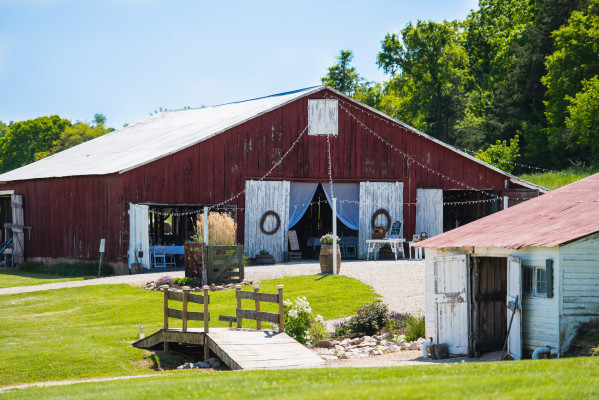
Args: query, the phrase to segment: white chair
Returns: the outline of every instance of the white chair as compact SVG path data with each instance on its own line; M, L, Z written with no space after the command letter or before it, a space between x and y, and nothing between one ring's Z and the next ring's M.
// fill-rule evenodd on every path
M166 261L165 246L154 246L152 250L152 259L153 267L156 268L166 268Z

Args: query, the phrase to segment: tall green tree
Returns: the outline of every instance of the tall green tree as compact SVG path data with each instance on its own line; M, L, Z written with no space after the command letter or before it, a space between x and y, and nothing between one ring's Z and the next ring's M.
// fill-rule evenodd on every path
M583 81L583 89L573 98L568 98L569 102L566 120L566 135L570 142L581 148L581 155L585 155L584 160L596 164L599 162L599 76L594 76L592 79Z
M463 117L469 77L468 72L468 57L463 44L463 32L458 23L445 21L441 23L429 21L419 21L415 24L409 23L401 32L401 38L396 34L387 34L382 43L382 50L377 57L377 64L391 77L386 89L389 98L383 101L385 111L415 127L449 143L455 143L455 125Z
M328 68L327 74L320 79L323 84L345 93L351 96L359 87L363 80L358 73L355 67L349 65L353 59L353 54L351 50L341 50L336 64Z
M30 163L36 160L36 153L48 151L52 146L53 142L58 139L65 128L71 125L69 120L63 119L56 115L51 115L14 123L10 126L8 131L0 141L0 152L3 156L0 160L0 171L4 172L9 171Z
M576 99L576 94L586 90L587 94L578 99L579 107L583 100L588 98L594 86L591 81L586 88L584 83L599 75L599 0L591 0L587 12L573 11L566 25L552 33L555 41L554 52L546 60L547 73L542 80L547 89L545 114L548 122L548 134L550 145L554 153L563 155L562 160L579 161L589 161L588 155L580 148L581 142L570 137L566 128L566 120L569 108Z

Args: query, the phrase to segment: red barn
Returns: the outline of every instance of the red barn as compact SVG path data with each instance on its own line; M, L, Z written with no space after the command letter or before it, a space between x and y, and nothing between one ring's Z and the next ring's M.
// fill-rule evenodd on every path
M246 255L253 257L261 248L270 251L279 262L285 257L290 226L297 231L302 249L308 254L315 238L331 230L330 197L337 197L341 236L357 238L358 256L365 256L365 240L370 238L375 225L393 226L394 234L405 238L424 231L433 236L503 208L503 196L520 199L538 196L538 188L460 151L328 87L322 86L212 107L165 112L0 176L0 222L15 234L15 262L24 258L51 263L58 259L97 259L100 239L106 238L106 259L126 269L126 265L135 261L136 250L145 250L141 263L149 268L148 246L155 244L180 244L189 238L194 219L204 206L233 210L238 224L237 240L245 245Z

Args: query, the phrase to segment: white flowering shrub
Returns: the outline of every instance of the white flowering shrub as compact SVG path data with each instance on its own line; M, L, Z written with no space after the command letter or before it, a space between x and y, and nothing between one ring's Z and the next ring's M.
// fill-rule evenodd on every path
M305 297L299 297L293 301L289 300L283 301L284 307L285 332L299 342L305 345L311 343L310 328L314 323L323 324L323 317L319 315L313 316L310 306Z

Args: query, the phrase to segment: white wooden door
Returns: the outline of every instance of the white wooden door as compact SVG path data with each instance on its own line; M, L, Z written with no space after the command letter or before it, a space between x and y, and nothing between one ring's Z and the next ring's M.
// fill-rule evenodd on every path
M268 250L278 263L283 261L287 248L289 216L290 181L247 181L246 183L245 200L245 225L244 229L245 247L245 256L254 258L260 250ZM272 234L265 234L260 227L262 216L269 211L273 211L279 216L279 228ZM265 218L263 226L265 232L272 232L276 227L277 220L275 216L270 215Z
M149 239L149 207L146 205L130 204L129 211L129 227L130 231L129 236L129 267L131 270L131 264L137 262L141 263L143 268L149 269L151 266L150 262ZM136 259L136 252L142 251L143 255L141 259L138 256Z
M508 306L507 313L507 323L508 329L511 323L508 341L507 352L511 355L513 359L518 360L522 359L522 298L522 278L521 261L519 257L508 256L507 285L507 302ZM510 306L510 301L518 305L515 310L515 314L512 320L513 311Z
M428 236L431 237L443 233L443 189L417 189L416 220L416 229L415 233L419 235L423 232L427 232Z
M468 276L466 255L454 255L443 257L436 257L434 261L434 281L435 311L438 343L446 343L450 354L468 354L468 343L469 321L468 317L469 303L467 289Z
M25 245L24 226L23 197L22 195L16 195L11 195L12 217L13 226L12 227L13 239L12 250L13 248L12 256L14 265L20 265L24 260Z
M371 238L373 232L371 224L371 220L374 213L380 209L384 209L388 211L391 219L391 225L396 221L400 221L401 225L400 236L403 237L404 226L403 215L403 182L360 182L360 189L359 212L359 258L366 258L367 251L366 240ZM386 224L385 218L380 215L375 223L377 226Z

